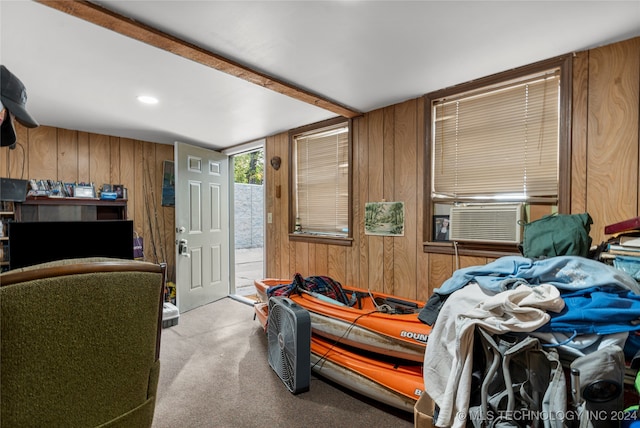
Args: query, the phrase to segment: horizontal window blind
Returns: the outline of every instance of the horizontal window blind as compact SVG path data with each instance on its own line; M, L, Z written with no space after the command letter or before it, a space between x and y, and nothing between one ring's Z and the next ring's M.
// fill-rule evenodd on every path
M348 127L342 126L327 128L294 137L296 166L295 182L296 196L296 223L300 225L301 233L324 234L343 236L348 235L349 171L349 148Z
M432 199L439 200L471 198L478 199L522 200L530 198L557 198L558 192L559 114L560 77L558 68L548 72L509 82L499 86L436 100L432 104L432 142Z

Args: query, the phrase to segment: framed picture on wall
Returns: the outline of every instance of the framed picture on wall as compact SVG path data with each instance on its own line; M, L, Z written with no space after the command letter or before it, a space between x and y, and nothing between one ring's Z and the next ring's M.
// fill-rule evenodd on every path
M365 235L391 236L404 236L404 202L367 202L365 205Z
M449 241L450 220L448 215L433 215L433 241Z
M166 160L163 163L163 172L162 195L162 206L175 206L175 177L174 162Z

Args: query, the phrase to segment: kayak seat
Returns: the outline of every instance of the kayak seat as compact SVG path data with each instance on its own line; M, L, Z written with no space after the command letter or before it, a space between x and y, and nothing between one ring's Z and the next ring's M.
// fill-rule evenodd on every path
M384 308L384 312L392 313L397 314L409 314L418 312L420 308L415 303L406 301L401 299L389 297L384 298L382 297L376 297L375 300L376 305L381 308Z

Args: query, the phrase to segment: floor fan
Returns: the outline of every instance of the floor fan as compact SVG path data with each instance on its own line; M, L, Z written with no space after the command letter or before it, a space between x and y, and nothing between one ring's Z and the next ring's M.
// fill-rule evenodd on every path
M298 305L290 299L285 297L270 297L269 304L267 327L268 345L268 356L269 364L293 395L309 390L311 371L310 365L311 325L310 316L307 310Z

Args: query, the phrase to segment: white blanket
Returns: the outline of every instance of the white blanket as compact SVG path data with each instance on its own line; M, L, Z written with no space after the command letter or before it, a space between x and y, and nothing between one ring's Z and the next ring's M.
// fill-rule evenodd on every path
M463 288L452 293L445 303L430 334L424 361L424 374L425 390L439 407L439 412L435 425L439 427L465 427L468 409L471 381L474 333L475 327L479 326L493 334L501 334L509 332L531 332L545 324L550 318L546 311L559 312L565 306L557 288L549 284L543 284L533 287L522 285L516 288L493 295L479 287L477 283L473 282Z

